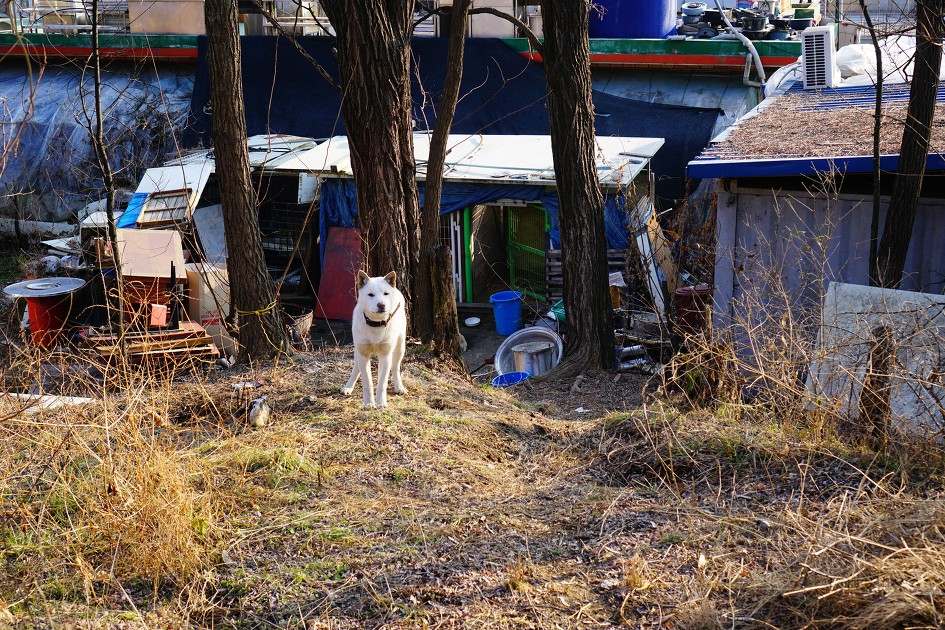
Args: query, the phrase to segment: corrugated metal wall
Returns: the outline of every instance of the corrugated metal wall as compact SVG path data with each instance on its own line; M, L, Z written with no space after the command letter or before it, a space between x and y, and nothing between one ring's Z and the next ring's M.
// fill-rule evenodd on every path
M719 191L718 230L715 275L715 320L718 325L727 326L737 310L770 307L769 316L780 316L787 309L810 314L819 312L826 283L832 280L855 284L868 284L868 263L872 202L870 197L857 195L830 195L742 188ZM919 206L901 289L941 294L945 288L945 200L923 200ZM885 219L884 205L880 225Z

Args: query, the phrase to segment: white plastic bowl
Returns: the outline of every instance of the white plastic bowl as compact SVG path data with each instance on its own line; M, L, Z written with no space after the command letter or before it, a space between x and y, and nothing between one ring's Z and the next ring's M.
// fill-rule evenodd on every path
M479 317L469 317L464 320L465 325L470 328L473 328L479 325L481 321Z

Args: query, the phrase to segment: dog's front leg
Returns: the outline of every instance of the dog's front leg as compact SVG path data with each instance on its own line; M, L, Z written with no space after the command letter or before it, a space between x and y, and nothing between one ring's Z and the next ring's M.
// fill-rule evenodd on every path
M391 354L387 353L378 356L378 370L377 393L377 407L382 408L387 407L386 391L391 370Z
M343 395L350 395L360 376L360 367L361 355L355 348L354 357L354 363L350 377L345 386L340 390Z
M362 382L363 402L364 409L369 409L375 406L374 392L372 388L371 359L370 355L359 355L360 377Z
M401 364L405 354L405 339L402 335L396 343L394 347L393 356L392 375L394 391L397 394L405 394L406 390L403 384L401 374Z

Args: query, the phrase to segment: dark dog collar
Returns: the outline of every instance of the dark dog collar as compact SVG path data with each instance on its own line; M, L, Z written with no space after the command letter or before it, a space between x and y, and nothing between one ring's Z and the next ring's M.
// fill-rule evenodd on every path
M398 306L394 309L386 320L382 320L378 321L369 319L365 313L363 313L364 318L365 322L368 326L377 328L386 326L400 308L402 304L398 304Z

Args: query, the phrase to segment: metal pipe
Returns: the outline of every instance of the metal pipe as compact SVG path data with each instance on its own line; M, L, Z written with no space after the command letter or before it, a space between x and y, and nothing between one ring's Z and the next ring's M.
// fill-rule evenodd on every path
M760 83L762 87L766 81L766 77L759 53L750 40L740 32L736 31L728 18L725 14L724 9L721 4L720 0L715 0L715 4L722 16L728 28L732 29L733 34L745 45L754 61L760 78Z

